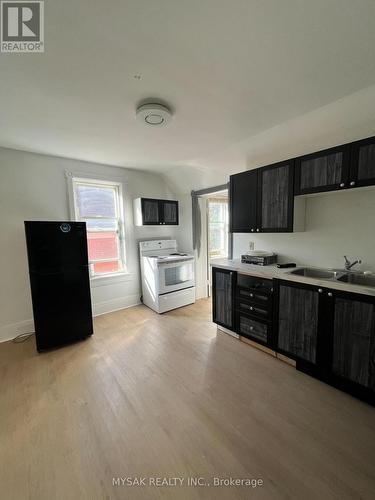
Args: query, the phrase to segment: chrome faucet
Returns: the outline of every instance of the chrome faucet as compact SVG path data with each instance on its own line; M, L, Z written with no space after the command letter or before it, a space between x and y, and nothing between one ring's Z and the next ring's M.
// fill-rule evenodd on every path
M350 260L346 257L348 256L344 256L345 262L345 269L348 271L354 266L357 264L361 264L363 262L359 259L355 260L356 261L350 262Z

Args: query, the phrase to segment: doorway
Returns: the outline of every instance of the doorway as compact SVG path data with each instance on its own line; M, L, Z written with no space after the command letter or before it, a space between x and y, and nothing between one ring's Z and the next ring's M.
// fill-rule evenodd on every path
M213 194L209 196L206 201L207 205L206 209L207 217L207 277L208 275L207 292L209 297L211 294L211 265L215 259L228 258L229 223L228 204L228 191Z
M211 264L215 259L228 258L231 252L231 239L229 229L228 188L224 185L217 188L208 189L203 192L196 192L192 194L195 199L193 214L193 220L195 220L195 238L196 266L196 285L197 299L211 296Z

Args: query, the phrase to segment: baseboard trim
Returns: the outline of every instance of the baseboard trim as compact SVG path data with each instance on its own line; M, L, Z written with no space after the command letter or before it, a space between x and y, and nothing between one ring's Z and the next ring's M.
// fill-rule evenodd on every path
M27 333L34 332L34 323L32 319L28 319L30 320L26 320L6 325L0 327L0 343L9 341L13 339L18 335Z
M240 336L236 333L231 330L228 329L220 325L217 325L217 330L221 331L237 339L240 339Z
M93 311L93 317L99 316L138 305L140 304L139 294L135 294L127 297L123 297L97 303L92 305ZM0 343L9 341L13 339L18 335L27 333L34 332L34 321L30 319L2 326L0 326Z
M130 296L118 298L93 304L93 317L95 317L131 307L141 304L139 294L135 294Z

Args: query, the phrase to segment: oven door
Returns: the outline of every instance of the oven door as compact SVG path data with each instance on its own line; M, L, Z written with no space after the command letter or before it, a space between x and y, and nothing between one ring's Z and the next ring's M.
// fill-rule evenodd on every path
M182 289L195 286L194 267L194 259L177 261L166 263L158 263L159 287L159 294L163 294Z

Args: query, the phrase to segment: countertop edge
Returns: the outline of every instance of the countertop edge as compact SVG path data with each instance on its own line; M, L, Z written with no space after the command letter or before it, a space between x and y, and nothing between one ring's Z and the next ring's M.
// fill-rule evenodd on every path
M245 264L238 260L217 259L210 263L210 267L214 267L231 270L252 276L271 279L277 279L312 285L326 289L331 289L346 292L365 295L375 297L375 289L347 283L335 281L321 280L313 278L294 275L290 274L291 269L278 269L275 265L265 266L259 266L251 264ZM296 269L304 266L297 266Z

